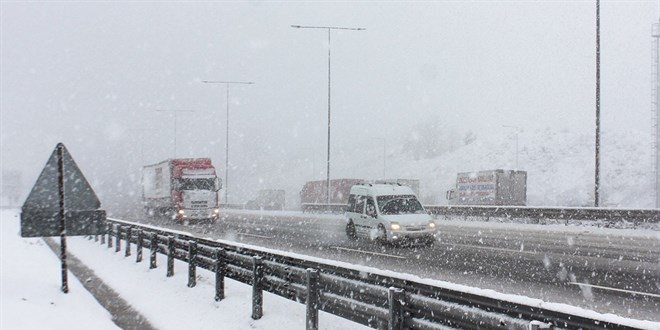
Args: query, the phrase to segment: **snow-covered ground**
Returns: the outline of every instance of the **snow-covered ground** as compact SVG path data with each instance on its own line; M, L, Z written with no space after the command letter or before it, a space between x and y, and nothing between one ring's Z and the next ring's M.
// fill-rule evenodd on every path
M69 277L70 294L63 294L60 289L60 261L41 238L20 238L18 211L2 210L0 214L0 329L116 329L109 313L98 304L93 296L85 290L81 283L73 276Z
M305 306L268 293L264 293L264 317L259 320L251 320L251 287L231 280L226 280L226 299L217 303L213 298L214 286L213 274L204 270L198 270L198 282L195 288L187 288L187 264L175 261L175 277L165 277L165 257L159 254L159 268L149 270L147 262L135 263L134 257L126 258L123 252L117 253L98 243L81 237L71 237L68 241L69 252L95 271L96 275L117 292L158 329L179 329L183 328L206 329L216 328L220 325L227 325L232 329L304 329L305 319ZM61 329L70 328L116 328L109 313L101 307L74 276L69 276L70 294L63 294L60 290L60 266L58 258L40 238L21 238L19 231L19 218L17 210L1 210L0 215L0 249L1 254L0 280L2 294L0 300L0 329L37 328ZM613 315L605 315L571 306L544 302L536 299L498 293L491 290L471 288L440 281L419 279L413 276L364 268L365 271L401 276L430 284L547 308L647 329L660 329L660 323L627 319ZM358 324L321 312L319 326L323 329L367 329Z
M199 269L197 287L187 288L187 264L175 262L175 277L165 277L165 257L159 256L159 267L150 271L147 262L135 263L133 258L128 259L118 253L80 237L70 237L68 241L68 251L80 259L145 317L158 329L303 329L305 325L305 306L268 293L264 292L264 316L259 320L251 320L251 287L229 279L225 281L225 299L219 302L213 301L214 289L213 274L204 270ZM60 292L60 261L41 238L20 238L18 210L0 210L0 261L0 329L117 329L109 314L85 289L75 276L69 275L69 294ZM323 329L369 329L360 325L320 311L319 327Z

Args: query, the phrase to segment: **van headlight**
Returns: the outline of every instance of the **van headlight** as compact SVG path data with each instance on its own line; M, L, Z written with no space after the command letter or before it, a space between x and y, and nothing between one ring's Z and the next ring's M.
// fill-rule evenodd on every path
M401 228L401 227L398 223L394 222L390 224L390 228L393 230L400 230Z
M435 229L436 227L435 223L433 222L429 222L428 227L432 229Z

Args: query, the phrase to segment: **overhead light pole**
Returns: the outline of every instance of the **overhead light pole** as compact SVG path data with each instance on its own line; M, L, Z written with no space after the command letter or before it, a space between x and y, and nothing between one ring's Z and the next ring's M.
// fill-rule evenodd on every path
M328 124L327 153L327 157L326 196L326 203L330 205L330 148L331 126L331 30L342 30L359 31L366 30L366 28L344 27L315 26L290 25L292 28L305 29L326 29L328 36Z
M652 25L653 49L653 110L655 113L655 140L653 145L655 156L654 179L655 191L655 208L660 209L660 22L659 22Z
M381 137L372 137L372 139L379 140L383 141L382 142L383 148L383 170L382 179L386 179L386 139Z
M224 84L226 87L226 149L225 162L226 160L225 169L225 180L223 185L225 189L225 204L228 204L228 183L229 161L229 95L230 97L229 89L230 85L236 84L251 85L255 82L247 81L202 81L203 83L214 84Z
M178 157L177 156L177 113L180 112L194 112L194 110L182 110L162 109L157 109L154 111L161 112L170 112L174 113L174 140L173 138L174 146L174 158Z
M596 116L595 149L595 174L594 197L594 207L599 207L600 183L600 102L600 37L600 1L598 0L596 2Z
M516 152L515 157L516 170L520 169L519 168L519 161L518 163L519 157L519 138L520 128L516 126L508 125L502 125L502 126L507 128L511 128L515 130Z
M140 141L140 166L144 166L144 138L145 132L149 131L150 132L157 131L152 129L130 128L132 129L128 129L128 131L133 132L137 132L139 133Z

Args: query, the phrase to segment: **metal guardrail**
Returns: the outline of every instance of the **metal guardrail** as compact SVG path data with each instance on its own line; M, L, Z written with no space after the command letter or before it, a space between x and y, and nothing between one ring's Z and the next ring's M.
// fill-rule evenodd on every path
M245 209L245 204L240 204L236 203L234 204L220 204L220 208L223 209Z
M263 290L307 305L307 329L318 329L318 310L324 311L366 326L379 329L444 329L451 328L474 329L550 329L554 328L571 329L635 329L633 327L502 300L430 285L392 276L387 276L251 249L194 237L175 232L112 219L108 219L107 233L101 236L101 243L112 247L114 238L115 252L121 252L123 238L125 255L131 256L131 244L135 245L136 262L142 262L143 249L149 249L149 268L157 268L157 253L167 255L167 276L174 275L174 259L188 262L188 287L196 286L196 268L202 268L215 273L215 301L224 299L224 278L228 277L253 287L252 319L259 319L263 314Z
M527 218L540 220L541 219L563 220L567 221L572 220L583 220L592 221L603 220L615 222L624 221L631 222L636 224L645 223L656 223L660 222L660 209L621 209L603 208L563 207L531 207L509 206L446 206L426 205L425 208L430 214L444 216L453 216L495 218L507 218L514 219ZM343 204L301 204L302 212L320 213L324 212L329 213L344 213L347 209L347 205Z
M302 203L301 206L301 211L304 213L342 213L346 212L348 208L348 204L341 204L333 203L335 204L315 203Z
M660 209L624 209L590 208L540 207L491 206L424 206L429 213L436 215L451 216L497 217L502 218L524 218L539 219L570 220L583 220L594 221L598 220L615 221L626 221L636 223L656 223L660 222Z

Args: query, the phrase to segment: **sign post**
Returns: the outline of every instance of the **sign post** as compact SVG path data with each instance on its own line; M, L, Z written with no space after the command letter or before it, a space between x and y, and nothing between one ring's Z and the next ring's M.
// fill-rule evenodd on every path
M64 145L60 142L54 150L22 207L21 214L21 237L32 237L60 236L61 242L60 256L62 269L62 291L68 294L68 273L66 259L66 236L98 235L103 233L105 226L106 212L100 209L101 204L96 195Z
M64 213L65 215L64 190L64 176L63 153L64 144L58 144L56 148L58 161L58 187L59 203L60 231L61 247L60 251L62 284L61 288L63 293L68 293L68 272L66 260L66 230Z

